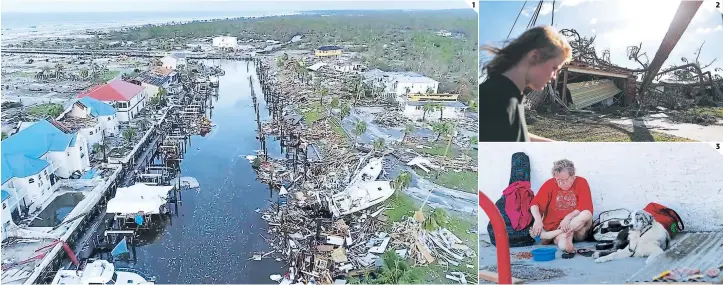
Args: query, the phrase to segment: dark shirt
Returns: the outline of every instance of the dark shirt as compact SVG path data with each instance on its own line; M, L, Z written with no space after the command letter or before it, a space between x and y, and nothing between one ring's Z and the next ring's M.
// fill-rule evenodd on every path
M530 142L525 119L523 101L523 95L521 91L509 78L500 74L490 74L487 80L479 85L479 96L480 100L479 105L479 142Z

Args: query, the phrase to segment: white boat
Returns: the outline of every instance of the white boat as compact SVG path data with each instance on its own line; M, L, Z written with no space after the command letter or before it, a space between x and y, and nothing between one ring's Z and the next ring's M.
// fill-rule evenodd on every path
M331 196L330 207L331 212L337 217L346 215L357 212L378 204L388 199L394 194L394 190L391 185L391 181L371 181L367 182L362 182L351 185L344 191Z
M350 181L348 185L351 186L360 182L373 181L377 179L381 173L383 169L382 158L372 158L367 165L358 172Z
M59 270L52 282L51 285L73 284L74 285L121 284L155 284L153 280L149 280L133 269L117 268L110 262L103 260L96 260L87 264L83 270Z

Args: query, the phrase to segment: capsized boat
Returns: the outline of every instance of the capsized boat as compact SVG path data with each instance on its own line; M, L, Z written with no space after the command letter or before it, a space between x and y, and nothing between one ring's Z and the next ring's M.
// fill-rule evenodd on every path
M337 217L354 213L378 204L386 200L392 196L394 192L390 181L369 181L367 182L362 182L351 185L342 192L333 195L330 200L329 207L332 213Z
M372 158L367 165L364 166L350 181L348 185L350 186L361 182L372 181L376 180L380 175L383 168L382 158Z
M50 285L74 284L72 285L111 284L146 284L150 285L154 284L154 278L145 277L139 272L133 269L127 268L117 268L111 263L105 260L96 260L86 265L82 270L59 270Z

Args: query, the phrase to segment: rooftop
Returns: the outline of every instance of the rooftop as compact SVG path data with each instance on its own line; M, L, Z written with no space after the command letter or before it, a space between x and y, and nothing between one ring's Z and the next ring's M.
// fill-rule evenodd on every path
M422 106L432 104L439 104L445 107L462 108L468 107L462 103L458 101L407 101L406 104L410 106Z
M49 165L48 162L40 159L44 155L50 151L64 151L70 146L74 145L76 134L66 134L47 120L41 120L24 129L2 141L2 183L6 182L13 177L26 177L37 173Z
M101 101L128 101L140 93L145 88L141 86L121 80L115 80L106 84L93 87L88 92L79 94L78 97L81 98L88 96Z
M162 86L168 82L170 81L170 77L150 72L144 72L140 74L139 74L137 78L139 81L156 86Z
M111 116L116 114L116 110L110 105L88 96L81 98L78 102L90 109L90 114L95 117L102 116Z
M8 191L4 189L2 189L1 192L1 201L3 202L8 199L10 195Z
M325 45L327 46L321 46L316 50L327 51L338 50L342 50L343 48L339 46L329 45Z

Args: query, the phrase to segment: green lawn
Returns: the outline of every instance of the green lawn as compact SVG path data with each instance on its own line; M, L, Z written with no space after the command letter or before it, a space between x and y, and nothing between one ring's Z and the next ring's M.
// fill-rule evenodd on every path
M471 193L477 193L478 189L478 175L476 172L468 171L457 172L452 170L442 172L437 175L432 172L428 173L421 171L416 171L417 174L426 178L438 185L453 189Z
M101 79L106 82L107 82L113 79L121 73L120 71L109 71L101 75Z
M49 117L53 119L60 115L63 111L62 105L54 103L45 103L43 104L36 105L29 108L28 113L34 116L39 117L45 118Z
M320 104L316 102L314 103L313 103L307 108L302 111L302 115L304 119L304 120L307 124L311 124L316 121L319 120L325 116L324 113L324 109L319 105Z

